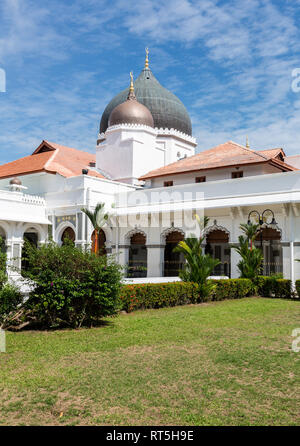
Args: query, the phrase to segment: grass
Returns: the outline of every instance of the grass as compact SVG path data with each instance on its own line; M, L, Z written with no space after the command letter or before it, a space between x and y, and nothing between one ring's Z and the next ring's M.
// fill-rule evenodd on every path
M300 354L291 351L292 330L300 326L300 304L296 301L274 299L248 298L213 303L155 310L141 311L111 319L101 327L90 329L37 332L7 333L7 354L0 353L0 424L6 425L178 425L295 425L300 423L299 399Z

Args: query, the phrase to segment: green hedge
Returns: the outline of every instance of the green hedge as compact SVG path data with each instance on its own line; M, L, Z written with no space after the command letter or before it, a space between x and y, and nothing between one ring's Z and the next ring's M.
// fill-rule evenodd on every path
M139 309L159 308L194 303L198 303L209 300L223 300L228 298L232 299L244 297L252 294L253 290L253 286L251 280L247 279L226 279L222 280L214 280L215 287L211 296L207 299L203 299L199 294L198 284L193 283L183 282L174 282L162 284L143 284L123 285L120 296L122 304L122 309L129 312Z
M291 280L285 279L277 279L276 277L268 276L259 276L255 281L255 286L256 284L258 294L263 297L287 298L293 298L292 285Z
M249 279L229 279L227 280L215 280L216 286L213 292L212 299L216 301L227 299L234 299L246 297L254 294L254 289L253 282Z
M143 284L123 285L120 296L122 304L122 309L129 312L139 309L157 308L195 303L199 301L198 285L193 283L179 282L170 282L172 283L158 284Z

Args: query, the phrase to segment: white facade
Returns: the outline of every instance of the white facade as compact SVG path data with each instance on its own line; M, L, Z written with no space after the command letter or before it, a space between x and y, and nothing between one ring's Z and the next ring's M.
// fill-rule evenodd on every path
M152 129L151 127L133 124L122 124L115 126L109 127L105 134L98 136L99 143L96 148L96 167L103 173L113 180L124 182L133 185L140 185L139 177L147 172L161 167L176 161L182 157L194 155L195 151L196 143L195 139L178 131L165 129Z
M300 170L276 173L280 170L269 163L216 168L157 177L145 182L138 179L151 171L195 154L196 139L173 129L161 129L135 124L121 124L107 129L104 134L99 135L96 150L96 166L81 170L83 174L66 177L54 172L41 172L18 175L23 185L17 190L10 186L10 178L0 179L0 235L5 241L8 260L8 272L12 274L11 263L16 268L20 268L23 242L26 235L35 233L37 244L44 243L51 236L58 244L62 243L64 231L68 228L73 231L75 244L83 249L90 249L93 229L82 208L92 209L100 202L104 202L111 218L103 229L106 252L114 254L119 262L125 267L127 275L156 281L165 276L176 276L182 259L173 255L173 248L180 238L190 235L195 228L191 228L191 216L196 212L207 216L211 219L206 234L206 248L222 261L222 270L215 271L215 275L238 277L238 256L232 245L236 244L241 233L239 224L247 222L249 213L254 209L261 214L269 208L275 216L277 227L268 235L268 222L264 223L267 235L260 240L265 259L265 274L282 272L285 277L293 280L300 279L300 262L295 261L300 255ZM243 170L243 178L232 179L232 171ZM206 183L195 183L196 176L206 176ZM103 174L105 178L89 175L88 170ZM163 187L166 180L174 184L169 187Z

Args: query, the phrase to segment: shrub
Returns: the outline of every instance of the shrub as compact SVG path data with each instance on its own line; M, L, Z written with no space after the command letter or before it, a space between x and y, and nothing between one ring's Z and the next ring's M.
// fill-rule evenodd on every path
M205 238L204 231L210 221L208 217L201 218L195 213L195 217L200 231L200 237L198 238L193 234L189 237L179 242L177 246L174 248L174 252L182 253L186 261L182 269L179 273L179 277L185 282L193 282L198 284L201 296L209 298L214 288L214 284L207 279L212 273L214 269L220 262L218 259L214 259L210 254L205 254L204 250L202 246Z
M22 302L23 298L17 287L7 282L0 291L0 327L4 323L7 318L11 313L16 311L18 307Z
M266 297L287 298L291 298L293 293L292 292L292 285L291 280L285 279L279 279L275 276L258 276L254 283L256 285L258 294L261 296Z
M297 280L296 283L296 289L298 296L299 299L300 297L300 280Z
M189 303L196 303L200 300L198 288L197 284L185 282L171 282L173 283L157 284L148 284L124 285L121 290L120 296L122 304L122 309L129 312L139 309L159 308L164 307L188 304Z
M234 248L238 253L242 259L238 263L238 268L241 274L241 278L255 279L258 275L260 273L263 260L263 255L261 249L255 247L254 242L259 232L259 224L246 223L248 224L241 224L240 227L244 234L239 236L239 246L234 246Z
M24 307L27 317L34 318L38 326L45 328L64 326L79 327L84 324L90 325L102 317L115 314L119 307L119 295L121 283L121 270L114 260L105 256L98 256L88 251L82 251L68 242L62 246L58 246L53 241L38 249L31 246L26 246L28 269L22 273L27 278L34 281L36 285Z
M230 279L226 280L219 280L213 281L217 284L213 292L212 299L213 300L235 299L245 297L254 294L254 289L253 282L249 279Z
M203 302L213 300L219 300L241 298L252 294L253 290L253 285L251 280L247 279L228 279L224 280L211 280L213 292L208 297L206 294L201 296L201 289L198 284L186 282L176 282L161 284L123 285L120 296L123 310L130 312L138 309L157 308Z

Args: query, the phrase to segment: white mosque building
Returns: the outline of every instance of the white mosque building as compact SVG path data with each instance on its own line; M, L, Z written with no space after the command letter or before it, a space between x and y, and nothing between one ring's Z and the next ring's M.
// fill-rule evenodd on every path
M50 237L62 244L67 234L79 248L90 248L93 238L93 229L82 208L93 209L98 202L104 202L111 218L101 232L100 248L115 255L120 264L124 265L127 277L137 281L151 281L176 280L183 259L172 251L178 242L193 232L191 217L195 212L210 217L210 222L205 234L205 250L222 261L214 272L214 276L238 277L238 255L233 248L240 234L239 225L249 220L260 222L262 229L258 244L264 251L264 274L283 273L285 278L300 279L300 262L295 261L300 255L300 156L287 156L282 148L255 149L230 141L196 154L197 141L192 135L191 119L183 103L172 93L160 85L150 69L147 55L144 69L135 82L112 99L103 112L96 148L93 154L44 140L30 155L0 166L0 234L3 248L7 253L9 272L22 268L22 250L25 238L37 245L45 243Z

